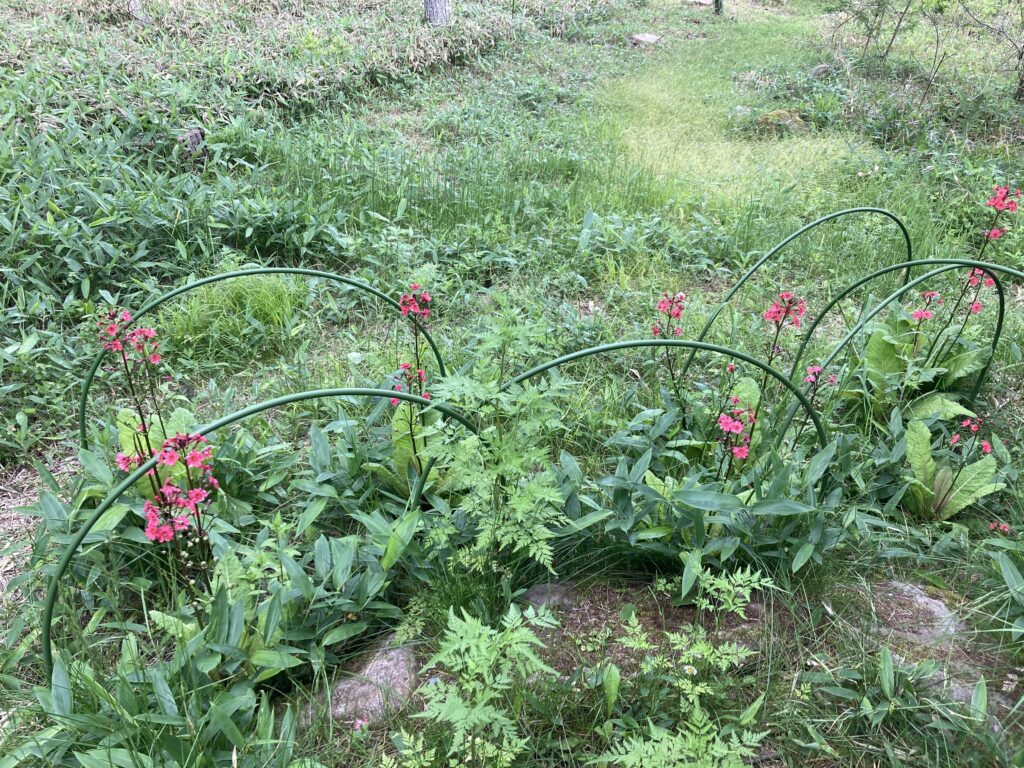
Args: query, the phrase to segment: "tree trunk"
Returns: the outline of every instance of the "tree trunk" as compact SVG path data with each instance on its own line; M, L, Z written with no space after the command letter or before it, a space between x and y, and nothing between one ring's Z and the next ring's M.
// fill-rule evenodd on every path
M722 15L723 11L724 0L715 0L714 5L714 13L717 15Z
M451 0L424 0L425 17L428 24L435 27L444 26L450 23L451 19Z

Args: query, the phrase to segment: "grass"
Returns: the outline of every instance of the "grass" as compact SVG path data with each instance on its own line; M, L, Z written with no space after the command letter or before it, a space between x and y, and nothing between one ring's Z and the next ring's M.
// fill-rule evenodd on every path
M93 346L92 312L108 300L137 306L154 291L241 264L304 265L351 274L391 293L413 280L430 286L436 298L432 328L458 375L493 364L503 375L570 350L649 333L653 302L662 291L689 293L685 330L694 334L726 288L769 246L823 212L854 205L887 207L905 219L921 256L960 256L977 248L977 200L995 180L1020 178L1019 151L989 131L968 144L950 132L924 146L880 136L870 113L822 107L848 92L897 93L893 69L811 82L806 73L823 60L838 68L848 53L825 45L831 20L813 0L774 5L727 1L728 15L670 2L530 2L509 9L465 3L456 28L432 35L420 23L417 3L150 4L153 28L132 23L115 4L3 4L13 29L0 51L0 90L12 106L0 127L0 157L0 231L6 314L0 321L1 462L15 474L73 451L73 388ZM1020 749L1020 712L1000 704L1005 730L933 728L952 705L926 681L909 681L880 725L864 713L880 700L884 639L874 631L877 583L895 577L926 584L970 622L939 661L969 662L989 676L991 695L1022 661L995 614L1008 597L1001 575L977 544L991 518L1022 526L1016 473L1009 492L947 526L883 516L865 492L839 510L852 539L843 552L794 576L783 568L748 641L759 651L750 663L723 675L715 722L733 724L761 692L768 692L755 727L772 729L760 756L764 765L1010 765ZM318 283L269 278L210 286L162 309L158 325L180 362L171 385L178 402L212 418L238 405L300 389L355 383L387 387L406 347L404 328L374 302ZM621 604L637 604L651 632L718 620L652 595L655 576L678 576L680 559L583 536L557 550L557 565L601 611L562 616L579 634L548 643L564 677L545 689L517 683L514 703L535 749L522 765L579 765L608 747L603 683L594 676L607 658L622 660ZM244 513L286 525L309 503L311 486L334 482L343 489L328 534L360 532L348 516L373 504L357 470L386 456L390 428L384 411L342 403L298 406L253 422L224 455ZM612 474L617 455L634 460L661 383L648 355L627 353L566 368L548 451L555 465L574 455L588 478ZM886 222L857 218L830 223L799 242L749 283L711 337L756 354L766 349L758 314L780 290L797 287L814 307L855 275L901 258L899 234ZM401 629L427 657L441 646L453 606L496 625L513 593L549 576L519 555L480 577L454 556L446 569L405 573L393 599L407 610ZM321 715L305 728L295 755L333 764L374 765L404 727L443 747L447 731L414 717L418 701L376 729L355 733ZM25 636L14 608L2 607L0 630L11 630L0 659L0 752L47 723L32 701L32 685L44 683L37 658L10 653ZM1024 432L1011 404L1020 403L1020 298L1010 293L1011 316L985 410L1013 450ZM310 475L309 421L331 422L330 439L364 446ZM967 68L996 122L1015 113L984 63L972 58ZM110 664L120 645L92 643L96 627L69 624L60 639L97 663ZM643 708L664 681L639 690L617 716L674 723L675 707ZM887 423L857 427L872 440L858 456L889 473ZM774 130L757 119L780 108L806 115L803 128ZM296 679L291 701L317 700L328 674ZM896 63L922 59L928 40L913 34L897 50ZM195 125L205 131L203 154L191 155L177 138ZM626 38L638 30L663 35L653 50L631 47ZM1000 261L1024 264L1015 232L1001 244ZM117 401L117 383L98 390L94 418ZM92 418L98 450L114 450L109 425ZM843 329L838 319L826 324L816 355ZM718 372L701 358L696 386L712 383ZM42 571L24 576L19 587L41 584ZM968 88L950 71L943 89ZM867 290L843 307L854 316ZM947 101L927 113L945 121ZM130 738L144 752L145 732Z

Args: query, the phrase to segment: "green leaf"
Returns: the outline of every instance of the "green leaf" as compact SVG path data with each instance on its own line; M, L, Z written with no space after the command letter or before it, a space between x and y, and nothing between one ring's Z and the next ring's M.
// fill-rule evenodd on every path
M112 471L98 456L86 449L80 449L78 458L81 464L91 476L97 480L104 486L112 486L114 478Z
M939 363L947 371L940 380L940 386L948 388L955 386L958 381L982 370L988 362L992 350L988 348L980 347L979 348L958 354Z
M250 660L253 665L258 667L281 670L301 665L304 661L288 653L266 649L256 650L251 656Z
M906 453L908 461L916 479L923 485L929 489L933 486L936 473L936 466L932 456L931 433L927 426L921 420L913 420L906 427Z
M695 549L680 555L685 564L682 581L680 597L685 598L693 587L701 572L702 568L702 551L699 549Z
M170 716L178 716L178 711L177 704L165 678L162 673L154 669L148 672L148 676L151 683L159 706L163 714Z
M193 621L186 621L157 610L151 610L148 615L151 623L161 630L173 636L181 642L187 642L192 639L198 634L199 630L198 624Z
M952 480L952 489L948 494L944 503L936 488L937 505L936 513L939 519L945 520L989 494L994 493L1005 487L1004 483L993 483L997 473L996 461L990 454L977 461L964 467Z
M810 542L805 542L799 549L792 563L792 572L796 573L806 564L813 554L815 547L814 543Z
M820 480L831 463L837 448L837 441L832 441L823 449L815 454L808 463L806 478L806 486L813 486Z
M321 646L327 646L339 643L364 632L369 626L367 622L356 622L343 624L329 631L323 638L321 642Z
M978 680L973 691L970 707L972 716L979 719L984 720L987 718L988 710L988 697L986 680L982 678Z
M975 413L944 395L936 392L931 392L917 398L907 405L906 411L909 416L916 419L936 418L946 420L961 416L975 417Z
M142 753L132 750L105 747L93 749L85 753L76 751L75 756L83 768L152 768L155 764L152 758Z
M865 348L865 356L866 372L868 380L875 389L883 392L887 390L887 381L889 376L903 373L906 369L906 363L901 359L897 345L890 340L887 330L879 329L870 336Z
M621 673L618 667L614 663L610 663L606 669L603 680L603 688L605 697L606 711L606 717L611 718L616 703L618 699L621 677Z
M774 517L788 516L792 515L809 513L815 511L815 508L797 501L785 499L772 499L758 502L750 507L750 512L755 515Z
M744 504L734 495L708 491L694 491L688 490L676 492L673 500L683 505L704 511L719 512L740 510Z
M747 727L753 724L758 713L766 698L766 693L762 693L759 697L746 708L740 716L738 720L738 725L742 727Z
M410 543L420 520L420 510L417 508L406 512L394 527L387 543L380 565L385 571L393 567Z
M895 690L895 682L892 656L889 648L887 647L882 649L879 670L879 677L882 690L886 698L890 700L893 699Z
M995 552L993 557L1000 569L1003 578L1012 598L1022 607L1024 607L1024 578L1011 559L1005 552Z
M61 658L57 657L54 661L51 679L51 689L52 715L67 717L73 713L73 694L66 666Z

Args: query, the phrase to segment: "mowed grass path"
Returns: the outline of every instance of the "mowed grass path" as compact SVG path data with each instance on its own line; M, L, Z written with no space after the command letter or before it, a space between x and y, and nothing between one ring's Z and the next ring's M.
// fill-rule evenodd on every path
M697 18L702 22L681 30L653 30L665 34L663 49L654 53L649 65L636 75L613 82L602 99L633 159L644 164L685 196L697 194L730 198L763 189L813 184L831 192L846 186L850 178L879 160L881 152L854 134L817 133L805 128L780 137L762 136L742 126L753 122L764 107L758 92L740 82L744 73L768 67L810 68L821 62L821 51L815 43L821 18L797 8L779 12L730 3L737 18L716 19L703 8Z

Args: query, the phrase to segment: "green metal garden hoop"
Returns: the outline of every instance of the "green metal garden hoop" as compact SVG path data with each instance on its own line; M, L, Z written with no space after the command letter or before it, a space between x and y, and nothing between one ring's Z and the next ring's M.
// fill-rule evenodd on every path
M968 259L942 259L914 260L913 266L945 265L945 269L937 269L912 280L887 297L858 321L821 364L823 368L831 364L839 354L866 325L886 307L898 299L907 291L936 275L960 267L967 267L980 269L994 277L996 272L1024 279L1024 272L1007 266ZM1000 336L1002 327L1002 313L1001 311L998 329ZM1000 287L1000 297L1002 298L1001 282Z
M699 341L672 339L645 339L616 342L586 349L565 355L532 368L501 386L500 391L506 391L511 387L558 366L590 356L623 349L654 347L674 347L692 350L691 356L698 351L706 351L740 360L756 367L780 381L796 398L807 413L815 428L820 446L824 448L827 443L827 435L816 413L804 394L786 376L767 364L756 358L740 351Z
M201 279L168 291L145 305L134 314L134 320L138 320L171 299L206 285L235 278L274 274L289 274L323 278L366 292L387 303L397 311L401 312L401 306L395 299L365 283L339 274L305 268L267 267L228 272ZM88 396L94 380L106 354L106 350L101 350L96 356L83 382L79 404L79 440L81 448L88 448L87 419ZM407 317L417 326L427 342L436 360L440 377L446 376L446 369L439 349L432 337L416 317Z
M791 243L811 230L829 221L852 214L864 213L880 215L889 218L897 225L905 241L907 260L904 264L906 271L904 277L904 285L911 279L911 266L905 266L914 262L911 238L908 229L899 217L893 213L884 209L872 207L856 207L835 212L821 217L805 225L787 237L768 251L732 286L712 313L696 337L696 341L703 341L714 323L727 306L733 297L752 276L767 262ZM685 374L692 363L695 351L689 355L681 373Z
M474 423L449 405L417 396L409 393L367 388L337 388L305 391L254 404L202 426L196 432L201 435L206 435L266 410L306 400L336 397L394 398L439 411L444 416L464 426L476 435L477 429ZM61 580L67 571L84 539L103 514L131 487L156 465L159 457L153 456L121 481L82 524L66 548L51 578L44 601L42 620L41 643L44 668L48 677L53 673L52 629L53 615ZM425 467L413 490L410 507L418 506L427 476L433 465L432 460Z
M858 280L846 287L830 301L814 319L808 327L795 357L790 373L790 379L795 378L803 355L815 329L831 309L850 294L872 280L903 268L910 264L914 266L941 266L903 285L878 305L850 331L854 335L881 310L904 295L909 290L935 276L967 266L981 270L993 279L998 296L998 311L991 346L993 357L1000 340L1005 317L1005 291L993 265L982 262L969 260L937 258L920 260L888 266ZM853 336L848 335L834 350L829 359L831 362L852 340ZM972 394L972 399L976 397L989 367L988 363L979 376ZM1009 274L1022 274L1011 268L1001 268Z

